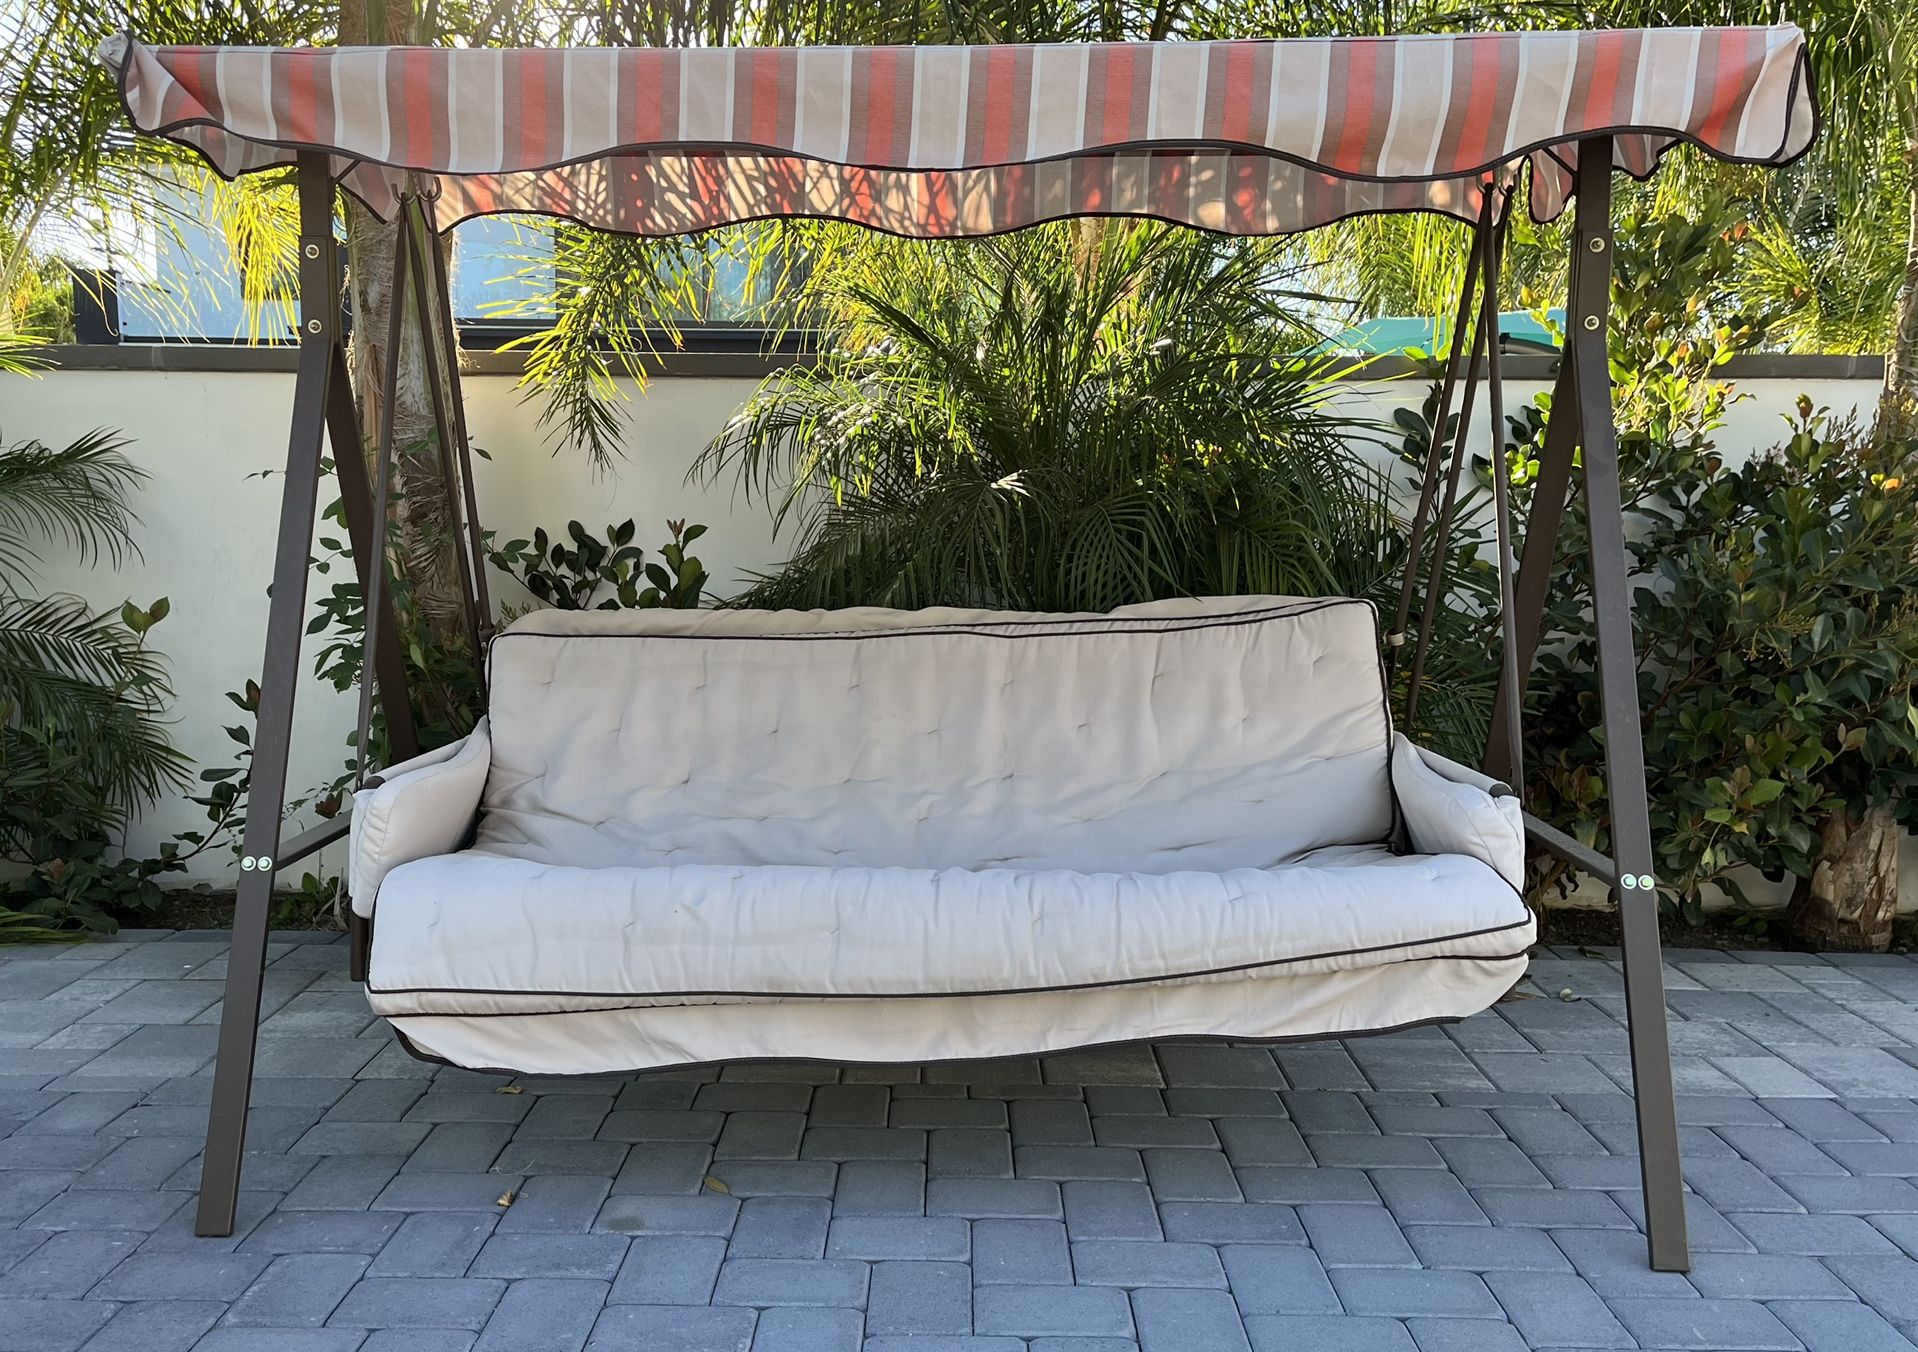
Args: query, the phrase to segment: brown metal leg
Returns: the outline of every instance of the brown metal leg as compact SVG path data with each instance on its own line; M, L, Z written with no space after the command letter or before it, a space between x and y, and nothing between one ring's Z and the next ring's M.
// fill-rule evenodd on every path
M1413 736L1435 621L1444 592L1447 554L1460 484L1469 453L1467 448L1482 364L1490 331L1482 321L1475 326L1458 423L1451 441L1451 462L1441 506L1434 523L1432 555L1408 679L1402 731L1409 737ZM1484 242L1495 229L1494 197L1488 190L1473 249L1483 262ZM1417 567L1417 558L1408 559L1408 567Z
M1468 253L1467 265L1451 332L1451 341L1421 479L1421 490L1408 535L1407 553L1401 578L1400 596L1392 627L1386 638L1388 663L1396 664L1397 650L1403 645L1428 521L1443 469L1448 445L1445 429L1449 422L1455 393L1470 351L1467 336L1482 253L1477 232Z
M1615 893L1621 914L1628 1023L1650 1262L1657 1271L1686 1271L1690 1266L1661 958L1643 754L1640 707L1606 338L1613 243L1609 220L1612 144L1609 136L1580 143L1575 244L1581 260L1568 313L1568 359L1574 364L1590 537L1590 557L1613 851L1620 882Z
M352 395L344 348L334 345L328 400L328 426L349 540L362 597L375 596L370 565L376 556L373 494L365 459L364 443ZM368 621L368 633L374 637L373 652L364 667L375 674L392 763L409 760L421 752L397 621L388 595L380 594L377 621Z
M315 519L333 346L338 337L338 270L332 230L333 189L323 156L303 154L299 159L302 336L274 572L242 860L226 980L196 1226L199 1236L230 1236L237 1206L255 1051L275 861L278 854L291 727L299 668L310 546Z
M347 918L349 962L349 980L363 984L367 980L370 962L370 946L372 938L373 921L371 917L362 916L356 911L349 910Z
M1481 324L1492 336L1486 347L1486 388L1491 438L1490 464L1494 499L1501 638L1501 688L1522 690L1514 621L1516 608L1512 564L1509 468L1504 451L1505 424L1500 343L1498 333L1500 247L1503 233L1485 232L1481 236L1484 281ZM1524 781L1521 753L1520 700L1495 701L1494 717L1504 729L1509 750L1507 771L1499 777L1514 785L1523 797Z
M1578 411L1574 366L1569 357L1562 361L1556 383L1515 582L1512 627L1517 674L1513 682L1502 673L1496 695L1487 749L1481 768L1496 779L1515 784L1519 778L1511 723L1522 716L1524 692L1532 667L1557 558L1557 546L1574 467ZM1507 713L1515 686L1518 714Z

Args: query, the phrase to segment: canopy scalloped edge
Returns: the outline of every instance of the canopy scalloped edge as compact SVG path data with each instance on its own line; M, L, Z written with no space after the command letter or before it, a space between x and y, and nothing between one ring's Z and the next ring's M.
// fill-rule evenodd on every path
M1529 161L1533 216L1555 218L1569 200L1582 138L1612 136L1614 166L1644 178L1669 148L1688 143L1721 160L1779 166L1801 155L1816 135L1818 115L1802 32L1778 27L1497 33L1255 41L912 48L302 49L146 47L122 35L101 45L137 129L191 146L226 178L288 165L303 151L326 154L334 177L378 214L389 217L410 183L425 183L440 229L482 214L536 211L623 233L661 236L768 217L825 217L918 237L978 236L1072 216L1147 216L1237 235L1285 234L1365 212L1430 211L1475 220L1486 181L1509 180Z

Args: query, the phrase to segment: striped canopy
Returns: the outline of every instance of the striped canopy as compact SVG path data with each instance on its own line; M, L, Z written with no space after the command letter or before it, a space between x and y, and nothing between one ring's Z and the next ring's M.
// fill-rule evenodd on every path
M475 50L424 48L282 49L147 47L122 37L104 45L136 128L190 145L227 177L287 165L301 152L325 152L339 181L377 213L390 214L414 174L434 201L440 229L489 212L543 212L622 232L659 236L766 217L832 217L914 237L976 236L1081 214L1154 217L1244 236L1291 232L1363 212L1425 210L1476 217L1483 185L1531 165L1531 210L1543 220L1564 209L1584 136L1612 134L1615 165L1643 177L1672 145L1688 142L1721 159L1778 166L1801 154L1815 134L1816 112L1801 31L1780 27L1512 33L1259 41L904 48Z

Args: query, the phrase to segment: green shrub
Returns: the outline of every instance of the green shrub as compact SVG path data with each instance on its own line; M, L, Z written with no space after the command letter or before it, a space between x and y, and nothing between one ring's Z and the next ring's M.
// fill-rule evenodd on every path
M699 559L685 554L686 547L706 533L706 526L668 520L669 541L658 549L660 563L645 563L643 550L632 544L637 525L630 519L607 527L604 538L591 534L576 520L567 522L566 541L555 542L544 529L537 529L531 539L515 539L488 550L492 563L519 581L541 603L559 609L698 608L708 578Z
M156 878L183 867L172 844L152 859L122 857L116 848L123 815L102 796L99 785L88 777L88 759L74 748L73 739L51 726L7 728L0 754L0 776L7 786L0 798L0 855L25 866L22 874L6 886L6 907L22 919L52 932L79 930L112 933L123 913L157 908L163 898Z
M1708 883L1744 900L1728 870L1747 864L1773 878L1809 876L1820 855L1819 822L1836 811L1858 816L1889 803L1903 826L1918 826L1918 715L1912 703L1918 672L1918 517L1911 490L1918 457L1911 446L1879 446L1802 400L1789 439L1773 452L1731 469L1711 453L1669 452L1650 492L1639 501L1630 546L1639 578L1635 615L1657 869L1663 893L1687 918L1697 920ZM1530 782L1540 811L1576 823L1575 834L1602 846L1606 836L1597 692L1585 643L1545 649L1532 689L1543 692Z
M1908 826L1918 819L1911 789L1918 736L1911 700L1918 655L1918 519L1910 495L1913 447L1875 444L1801 400L1784 444L1735 468L1725 465L1712 440L1737 394L1719 368L1763 339L1766 317L1737 312L1728 296L1739 231L1640 207L1620 222L1609 348L1634 595L1639 687L1657 876L1666 905L1695 923L1714 884L1744 902L1732 871L1747 865L1774 879L1810 876L1820 857L1822 820L1890 804ZM1528 806L1589 845L1608 849L1610 824L1587 563L1589 527L1577 475L1553 566L1536 667L1529 682L1525 738ZM1523 510L1537 474L1548 396L1512 419L1505 454ZM1495 664L1498 636L1486 603L1488 568L1465 568L1447 609L1482 618L1463 652ZM1469 563L1489 554L1481 515L1459 548ZM1539 860L1541 889L1574 881L1559 862ZM1481 744L1446 749L1475 758Z

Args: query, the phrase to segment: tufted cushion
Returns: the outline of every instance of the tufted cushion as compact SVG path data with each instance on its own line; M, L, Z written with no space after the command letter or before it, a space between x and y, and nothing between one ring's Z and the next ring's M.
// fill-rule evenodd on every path
M1040 616L959 610L796 612L541 612L519 619L492 644L492 756L474 849L486 854L584 868L755 865L936 869L1006 868L1145 873L1270 868L1319 847L1384 842L1394 830L1390 736L1372 608L1363 601L1230 598L1152 603L1098 616Z

